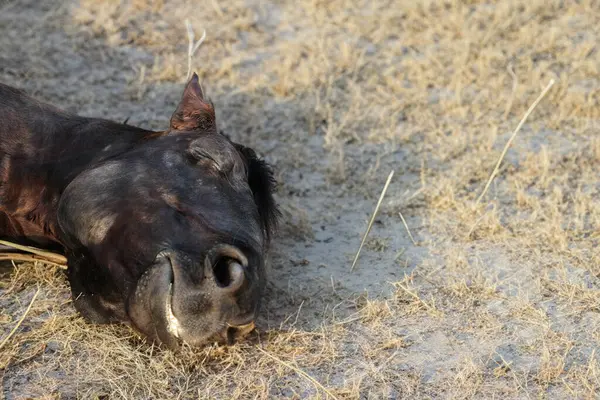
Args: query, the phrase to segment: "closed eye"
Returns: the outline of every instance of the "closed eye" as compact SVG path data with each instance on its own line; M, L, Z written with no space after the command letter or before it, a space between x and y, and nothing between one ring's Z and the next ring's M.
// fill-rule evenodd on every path
M219 171L221 171L221 165L213 156L203 149L194 149L189 151L188 150L188 155L192 163L203 165L210 166Z

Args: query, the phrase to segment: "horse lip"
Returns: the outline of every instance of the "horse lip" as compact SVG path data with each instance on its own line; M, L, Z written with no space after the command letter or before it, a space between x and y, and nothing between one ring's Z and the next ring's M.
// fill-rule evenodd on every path
M171 259L168 251L161 251L157 257L164 256L168 262L171 270L171 281L169 284L169 289L166 297L165 306L165 315L167 326L167 331L174 337L179 339L180 335L181 325L178 320L173 313L172 305L173 291L173 267Z
M235 325L227 323L227 328L225 333L226 339L228 344L233 344L235 338L242 338L246 336L250 333L255 329L255 323L256 322L252 321L248 323L241 325Z
M227 324L228 327L233 328L240 330L242 330L252 327L250 328L254 328L255 326L254 320L250 322L245 324L240 325L236 325L228 323Z
M173 284L171 283L169 286L169 292L167 296L165 308L166 313L167 329L174 337L178 338L180 337L180 333L181 326L178 319L174 316L172 308L172 292L173 292L172 288Z

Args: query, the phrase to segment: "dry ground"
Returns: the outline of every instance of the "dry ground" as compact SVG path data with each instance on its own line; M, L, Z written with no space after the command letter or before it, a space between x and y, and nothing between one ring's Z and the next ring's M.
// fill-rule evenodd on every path
M377 398L594 399L600 390L600 104L600 2L587 0L434 1L360 0L219 1L101 0L60 1L0 0L0 81L21 87L40 98L78 113L120 120L155 129L164 129L179 97L186 72L186 16L207 38L193 62L216 106L220 128L236 140L251 145L275 165L281 184L277 195L286 216L274 247L267 302L258 333L244 344L173 353L145 345L128 328L88 326L74 313L62 271L42 265L22 264L0 281L0 341L15 327L39 286L40 292L19 329L0 352L1 389L5 398L306 398L373 399ZM491 188L480 204L474 204L514 127L550 78L557 82L531 115L511 147ZM389 170L396 172L356 270L350 274L350 264ZM417 242L411 243L398 213L402 212Z

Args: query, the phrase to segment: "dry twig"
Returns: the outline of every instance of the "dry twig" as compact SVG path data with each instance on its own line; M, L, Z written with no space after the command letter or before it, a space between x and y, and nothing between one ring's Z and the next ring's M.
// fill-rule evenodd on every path
M401 212L399 212L399 215L408 234L413 244L413 245L417 246L417 244L404 218Z
M389 175L387 179L386 183L382 191L377 204L370 220L366 231L364 235L351 267L351 271L353 271L357 262L358 258L374 222L376 216L378 212L382 201L388 188L394 173L394 170L392 170Z
M29 312L33 304L40 292L40 287L38 286L37 290L32 299L29 305L20 319L13 329L10 332L3 340L0 344L0 348L1 350L4 346L17 330L20 326Z
M186 78L186 82L190 79L192 67L192 58L195 53L205 39L206 35L205 29L201 38L195 43L195 35L191 24L187 18L185 21L188 37L188 66Z
M481 194L476 201L477 206L486 193L498 171L501 163L507 152L509 147L524 123L528 117L553 85L555 82L553 78L546 87L534 102L529 108L514 131L510 138L506 144L498 160L496 165L489 178Z
M67 265L67 259L62 255L55 253L39 249L34 247L21 245L4 240L0 240L0 245L2 245L36 255L40 257L39 262L43 259L47 260L54 264L63 265ZM11 254L9 253L0 253L1 254ZM18 258L14 258L15 260ZM17 256L17 254L14 255Z
M49 265L57 267L63 269L67 269L67 266L65 264L57 263L53 262L41 257L34 255L15 253L0 253L0 261L5 260L17 261L28 262L33 262L31 263L40 262Z

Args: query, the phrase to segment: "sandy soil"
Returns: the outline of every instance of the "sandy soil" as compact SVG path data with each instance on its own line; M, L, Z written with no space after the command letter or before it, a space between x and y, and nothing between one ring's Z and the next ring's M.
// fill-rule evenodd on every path
M18 330L0 351L1 394L6 398L337 398L341 399L500 398L594 399L600 389L600 195L599 65L600 5L594 1L409 1L313 0L266 2L255 0L207 1L113 0L48 1L20 0L0 2L0 81L20 87L42 100L84 115L103 117L154 129L164 129L179 97L185 80L187 42L184 19L189 17L198 35L205 28L208 37L194 58L194 67L215 104L220 128L235 140L250 145L274 165L280 184L277 196L285 215L273 249L266 304L257 333L246 343L173 353L146 345L125 326L89 326L74 313L63 271L43 265L21 264L0 280L0 343L18 323L39 287L38 295ZM485 198L475 204L506 142L527 109L551 78L557 81L520 130ZM355 270L349 268L390 170L396 172ZM416 242L410 238L399 214L403 215Z

